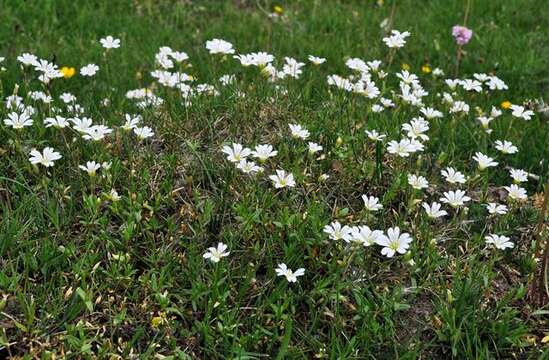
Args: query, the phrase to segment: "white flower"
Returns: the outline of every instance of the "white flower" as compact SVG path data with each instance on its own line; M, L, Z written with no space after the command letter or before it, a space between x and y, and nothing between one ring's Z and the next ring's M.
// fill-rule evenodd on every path
M379 69L382 63L380 60L371 60L373 61L368 61L367 64L371 70L375 72L379 71Z
M414 143L409 139L403 139L398 142L394 141L394 140L389 142L387 147L387 151L392 154L395 154L401 157L409 157L411 153L413 153L418 150L415 141Z
M490 117L495 118L496 118L502 115L502 111L496 107L494 106L492 106L490 113Z
M518 183L523 182L527 182L528 180L528 172L525 171L521 169L509 169L510 175L514 181L514 182Z
M48 127L63 128L69 126L69 121L65 118L61 116L58 115L53 118L49 117L44 119L45 127L48 128Z
M322 146L318 144L313 142L309 142L308 145L308 152L311 154L313 154L322 150L323 148Z
M489 124L494 118L492 117L480 116L476 118L481 124L484 129L488 129Z
M351 238L351 231L352 229L348 226L342 226L339 222L335 221L330 224L325 226L323 230L323 232L329 235L329 238L336 241L341 239L347 242L349 242Z
M419 81L417 75L413 74L406 70L402 70L400 73L396 73L396 75L400 80L401 78L402 83L410 85L419 85Z
M174 60L178 62L182 62L190 58L189 57L185 52L174 51L170 51L172 52L169 54Z
M142 119L141 115L136 115L125 114L125 123L121 126L123 130L130 131L135 128L136 128Z
M423 140L427 140L430 138L423 133L429 130L429 123L421 118L415 118L410 121L410 123L406 123L402 125L403 130L407 131L407 136L413 139L419 138Z
M340 89L345 89L343 90L351 91L353 87L353 84L347 79L337 75L330 75L327 77L327 81L328 85L333 85Z
M102 169L106 171L110 170L111 166L112 166L112 162L102 162L101 165Z
M513 154L518 152L518 148L515 146L509 141L504 140L504 141L497 140L496 139L495 144L496 149L500 151L504 154Z
M29 161L33 164L40 164L46 167L50 167L54 165L54 161L61 159L61 154L50 147L45 147L42 153L35 149L31 150L30 155Z
M208 49L210 54L233 54L235 51L232 44L224 40L218 39L213 39L206 42L206 48Z
M299 62L295 59L289 57L285 57L285 63L282 70L283 74L297 79L302 73L301 67L305 66L305 63Z
M421 113L428 119L441 118L443 117L443 113L439 111L429 107L425 108L425 107L420 109Z
M441 69L437 67L432 70L432 75L435 77L441 77L445 75L444 71Z
M365 194L361 196L364 203L366 211L377 211L383 208L382 204L379 203L379 199L377 197L371 196L369 197Z
M69 119L73 124L73 129L81 133L86 133L91 126L92 128L92 120L86 117L82 117L84 118L73 118Z
M269 144L264 144L266 145L256 145L255 150L251 151L251 155L256 158L263 162L267 160L267 159L275 156L279 153L275 150L274 150L273 146Z
M415 139L412 138L408 140L409 142L409 146L413 152L423 151L424 149L424 145L419 141ZM406 140L405 138L404 140Z
M381 105L377 104L373 104L371 108L373 113L378 113L382 112L385 108Z
M79 165L79 168L84 171L87 172L88 175L92 177L96 175L97 170L99 170L101 166L100 164L95 162L96 161L90 161L86 162L86 165Z
M8 126L12 127L14 129L21 129L25 127L32 126L33 122L33 121L28 114L29 113L24 112L20 114L19 114L15 112L12 112L8 114L8 118L3 120L5 125Z
M305 272L305 268L301 268L297 269L294 273L292 270L288 268L286 264L282 263L277 265L279 266L275 269L275 271L278 276L285 276L288 282L293 283L297 282L297 277L302 276L303 276Z
M97 65L93 64L90 64L86 65L80 69L80 73L82 76L86 76L90 77L95 75L99 69L99 68Z
M445 210L441 210L441 204L437 202L434 202L430 204L424 203L423 202L422 206L425 210L427 216L434 219L437 218L447 215L447 213Z
M462 101L455 101L449 111L451 113L457 113L459 112L468 113L470 109L469 105Z
M38 63L38 59L35 55L28 53L24 53L16 58L16 59L24 65L27 66L31 65L34 66Z
M406 42L406 38L411 35L408 31L402 32L402 33L396 30L392 30L391 32L391 36L390 36L383 38L383 42L390 48L400 48L404 46Z
M263 168L257 165L256 164L255 162L251 161L247 161L244 159L237 164L237 168L241 170L243 172L247 174L252 174L263 171Z
M485 237L485 241L487 244L491 244L496 248L502 250L504 250L508 248L513 248L514 244L511 242L509 237L502 235L491 234Z
M249 148L245 148L240 144L236 143L232 143L232 147L228 146L224 146L222 150L222 152L226 154L227 156L227 160L232 161L230 162L238 163L242 160L247 158L251 153L251 151Z
M292 137L297 138L303 139L303 140L307 139L310 135L309 131L301 126L302 125L294 124L289 124L289 127L291 131Z
M221 242L219 242L216 249L216 247L209 247L207 252L203 253L203 258L208 259L214 263L218 263L223 257L226 257L231 253L226 251L228 247L227 245Z
M466 79L462 81L461 80L461 84L464 89L468 91L471 91L482 92L482 84L478 81L476 80Z
M380 98L380 101L383 106L387 108L393 107L395 106L394 102L391 99L383 98L384 97Z
M75 96L70 93L64 93L59 96L59 97L63 102L67 104L73 102L74 102L77 100Z
M345 64L349 69L358 71L364 73L368 73L369 71L369 67L362 59L356 58L349 58L345 63Z
M486 84L489 88L491 90L507 90L508 88L504 81L495 76L490 76Z
M253 62L252 64L259 67L264 67L274 61L274 56L265 52L258 52L256 53L251 53L251 54L253 58Z
M503 187L508 191L508 194L509 198L516 200L522 200L527 199L527 193L525 189L515 184L511 184L513 185Z
M508 211L508 209L506 205L494 203L489 203L484 205L487 209L490 214L494 214L503 215L507 213Z
M95 125L86 129L83 134L82 137L87 140L98 141L104 139L105 136L111 133L112 133L113 130L104 125Z
M485 82L489 80L490 76L485 73L474 73L473 76L476 79L481 82Z
M235 55L232 57L238 60L239 60L242 66L247 67L255 64L255 59L253 55L251 54L242 54L240 55Z
M379 96L381 92L374 82L370 81L366 80L368 81L360 81L355 84L353 88L354 92L362 95L370 99L373 99Z
M473 155L473 160L477 161L479 170L483 170L489 167L494 167L498 165L498 163L494 161L494 159L480 152L476 152L474 157Z
M430 185L429 184L426 178L422 176L418 176L414 174L409 174L408 177L408 184L412 186L415 189L420 190L428 187Z
M315 65L319 65L325 62L327 60L324 58L318 57L311 55L309 55L307 59Z
M367 226L357 226L351 228L350 241L361 244L366 247L376 243L384 236L383 232L379 230L372 230Z
M160 52L155 55L155 59L158 64L164 69L170 69L174 67L174 64L172 60L167 53Z
M531 119L534 114L534 112L530 110L525 110L524 106L516 105L511 105L512 115L516 117L521 118L525 120L531 120Z
M275 188L294 187L295 187L295 183L294 179L293 174L289 173L287 173L283 170L276 170L276 175L272 175L268 177L271 179L275 187Z
M134 127L133 130L134 134L141 140L154 136L154 133L150 127L146 126L142 127Z
M445 82L447 85L451 90L455 90L458 85L459 85L461 81L458 79L446 79Z
M442 170L441 173L445 178L447 182L452 183L450 184L460 183L462 184L466 182L466 179L464 175L460 172L451 167L447 167L447 168Z
M103 48L109 49L118 48L120 47L120 39L116 39L109 35L110 36L100 39L100 43L102 44Z
M369 131L370 130L365 130L366 133L369 139L373 141L382 141L386 136L386 135L378 133L376 129Z
M399 227L396 227L387 229L387 236L378 237L377 244L383 247L380 253L390 258L394 256L396 252L402 254L406 253L407 249L409 248L410 244L413 240L408 233L400 233Z
M106 195L108 199L114 202L118 201L122 198L121 197L115 189L111 189L109 193L107 194Z
M465 202L469 201L472 199L471 198L465 195L465 191L461 190L455 190L457 191L452 191L444 192L444 197L440 198L440 202L446 203L455 208L456 207L463 206Z
M231 74L227 74L220 77L219 80L222 85L226 86L234 82L235 82L236 78L235 75Z

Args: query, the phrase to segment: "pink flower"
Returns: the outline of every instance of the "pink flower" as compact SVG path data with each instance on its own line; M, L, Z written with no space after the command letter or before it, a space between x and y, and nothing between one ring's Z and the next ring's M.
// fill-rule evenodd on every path
M466 27L458 25L456 25L452 27L452 35L455 39L458 45L463 45L467 44L470 40L473 34L472 30Z

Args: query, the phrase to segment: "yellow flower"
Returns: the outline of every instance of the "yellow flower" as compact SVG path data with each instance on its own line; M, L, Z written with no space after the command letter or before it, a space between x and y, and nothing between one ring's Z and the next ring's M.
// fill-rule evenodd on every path
M151 319L151 327L157 329L162 325L166 323L166 314L163 312L159 312L158 315L160 316L156 316Z
M284 10L282 6L278 5L276 5L273 7L273 11L277 14L280 15L282 14Z
M69 67L65 66L60 69L60 70L63 75L64 79L68 79L74 76L76 72L76 69L73 67Z
M424 65L423 65L421 69L423 73L428 74L432 72L432 71L431 67L427 64L426 64Z
M402 63L402 69L407 71L410 70L410 65L409 65L406 63Z
M501 103L501 107L504 109L509 109L511 107L512 103L510 101L506 100Z

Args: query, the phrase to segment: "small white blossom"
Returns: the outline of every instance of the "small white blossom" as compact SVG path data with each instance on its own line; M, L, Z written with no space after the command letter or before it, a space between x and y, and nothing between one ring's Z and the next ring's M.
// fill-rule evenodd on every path
M309 131L301 126L302 125L294 124L290 124L289 126L290 128L292 137L297 138L303 139L303 140L307 139L310 135Z
M504 215L505 214L508 212L508 209L506 205L494 203L489 203L484 205L487 209L490 214Z
M502 235L491 234L485 237L485 239L487 244L491 244L496 248L502 250L504 250L508 248L513 248L514 244L511 242L509 237Z
M207 252L203 253L203 258L208 259L214 263L218 263L223 257L226 257L231 253L226 251L228 247L227 245L221 242L219 242L216 247L209 247Z
M41 154L37 149L31 150L30 155L29 161L33 164L40 164L46 167L50 167L54 165L54 161L61 159L61 154L50 147L45 147Z
M270 175L269 178L273 183L274 187L276 188L295 187L295 183L293 174L289 173L287 173L283 170L276 170L276 175Z
M362 195L362 199L364 203L366 211L377 211L383 208L382 204L379 203L379 199L376 197L372 196Z
M498 165L498 163L494 161L494 159L480 152L476 152L474 157L472 158L478 163L478 167L481 171L489 167L494 167Z
M410 244L413 240L411 236L407 233L400 233L399 227L395 227L387 229L387 236L380 237L377 242L378 245L382 246L381 254L391 258L397 253L402 254L406 253L407 249L409 248Z
M84 165L79 165L79 168L87 173L90 177L92 177L96 175L97 170L99 170L101 166L100 164L95 162L96 161L89 161Z
M514 200L523 200L527 199L527 193L525 189L515 184L511 184L513 185L503 187L508 191L508 197Z
M111 35L107 36L107 37L100 39L100 42L103 48L109 49L113 49L121 47L120 46L120 39L113 38Z
M447 213L445 210L441 210L441 204L437 202L434 202L430 204L424 203L423 202L422 206L425 210L427 216L434 219L437 218L447 215Z
M89 64L87 65L86 65L80 69L80 74L83 76L91 77L95 75L99 69L99 68L97 65L93 64Z
M351 238L351 231L352 229L348 226L342 226L339 222L335 221L330 224L325 226L323 230L324 233L328 234L330 239L337 241L338 240L343 240L349 242Z
M297 269L294 273L291 269L288 268L286 264L282 263L277 265L279 266L275 269L275 271L278 276L282 276L286 277L287 281L291 283L293 283L297 282L297 278L304 275L305 271L305 268L301 268Z
M465 191L461 190L455 190L457 191L452 191L444 192L444 197L440 198L440 202L446 203L455 208L458 207L463 206L465 202L467 202L471 200L471 198L465 195Z

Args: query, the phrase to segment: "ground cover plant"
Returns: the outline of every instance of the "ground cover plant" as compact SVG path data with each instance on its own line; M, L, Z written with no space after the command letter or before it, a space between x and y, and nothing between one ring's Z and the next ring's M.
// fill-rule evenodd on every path
M76 1L6 1L0 26L0 326L0 354L3 358L218 359L442 359L545 358L549 339L547 275L548 129L547 89L548 81L547 5L542 0L472 1L311 1Z

